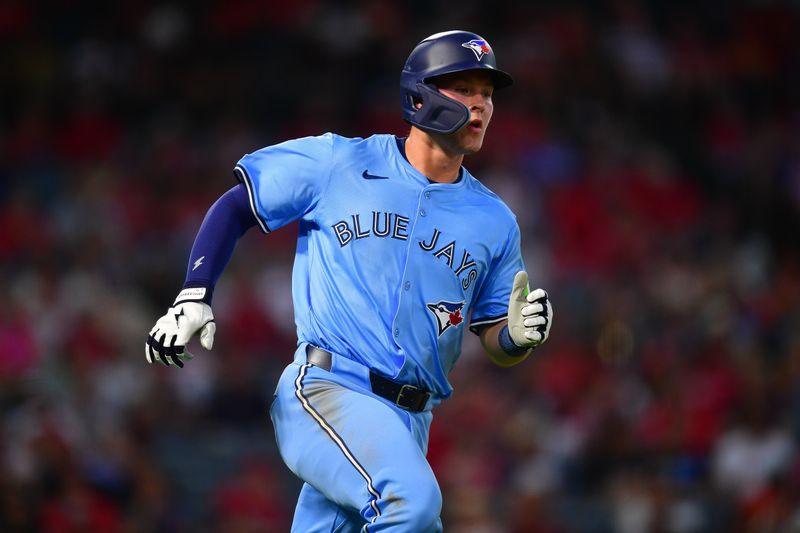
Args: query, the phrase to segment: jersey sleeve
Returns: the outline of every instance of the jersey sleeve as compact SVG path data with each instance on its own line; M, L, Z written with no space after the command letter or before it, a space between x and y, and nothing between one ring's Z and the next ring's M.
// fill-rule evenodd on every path
M481 287L473 307L469 330L478 335L481 328L499 322L507 317L509 300L515 274L519 271L525 269L521 253L521 241L519 227L515 222L501 251L494 260L485 281Z
M263 148L241 158L234 169L234 176L247 187L250 206L263 232L268 233L310 213L317 204L330 179L333 162L333 135L329 133L321 136L300 138Z

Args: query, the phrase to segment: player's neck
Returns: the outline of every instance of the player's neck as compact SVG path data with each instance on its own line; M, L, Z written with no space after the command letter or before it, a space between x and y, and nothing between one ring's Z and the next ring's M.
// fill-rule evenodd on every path
M434 138L418 129L412 127L405 145L406 157L411 165L431 181L441 183L454 183L458 178L464 155L459 153L450 153L440 144L436 142Z

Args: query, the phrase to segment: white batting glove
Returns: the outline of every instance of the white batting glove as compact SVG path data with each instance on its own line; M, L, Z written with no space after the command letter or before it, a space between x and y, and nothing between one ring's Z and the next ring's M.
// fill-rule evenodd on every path
M527 272L519 271L515 276L511 293L508 312L508 329L512 340L517 346L525 348L532 348L540 345L546 341L549 335L553 316L552 306L545 290L538 288L529 292Z
M195 333L200 332L200 343L207 351L212 349L216 327L212 311L209 305L200 301L186 301L181 299L186 290L181 292L173 306L169 308L166 314L159 319L149 333L145 346L145 355L148 363L158 362L168 366L175 365L179 367L185 366L183 362L190 359L194 356L186 349L186 345Z

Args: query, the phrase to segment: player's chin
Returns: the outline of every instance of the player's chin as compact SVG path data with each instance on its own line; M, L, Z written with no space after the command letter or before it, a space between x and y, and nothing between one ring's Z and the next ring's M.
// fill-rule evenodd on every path
M461 140L461 142L465 155L477 153L482 147L484 139L485 130L477 132L467 130Z
M463 143L463 151L465 155L469 155L474 154L480 151L483 143L483 139L481 138L479 139L471 139L467 142Z

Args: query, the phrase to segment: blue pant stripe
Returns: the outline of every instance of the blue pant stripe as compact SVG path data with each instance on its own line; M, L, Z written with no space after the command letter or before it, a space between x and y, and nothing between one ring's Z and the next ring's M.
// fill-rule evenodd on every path
M310 403L303 393L303 379L312 365L307 363L302 365L299 374L295 381L295 394L301 403L303 408L319 425L343 453L346 458L367 483L367 488L372 498L369 503L375 514L371 522L373 522L381 515L376 501L380 499L380 493L374 488L372 480L364 467L360 464L346 445L343 440L321 415ZM364 528L365 533L368 531L366 524Z

